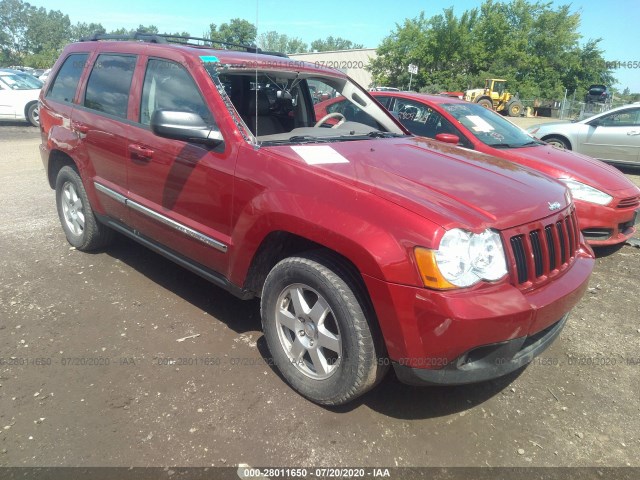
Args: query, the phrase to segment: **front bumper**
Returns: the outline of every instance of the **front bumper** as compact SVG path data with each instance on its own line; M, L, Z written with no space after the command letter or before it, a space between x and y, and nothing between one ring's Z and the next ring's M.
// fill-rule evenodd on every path
M603 247L623 243L634 235L636 231L635 225L640 221L640 209L637 205L626 208L620 208L591 204L586 202L576 201L576 211L580 229L589 245L595 247Z
M414 385L457 385L485 381L508 374L528 364L537 356L550 346L562 330L569 315L565 314L559 321L536 334L507 341L478 347L462 355L441 369L412 368L397 362L392 362L397 376L403 383Z
M566 320L567 314L578 302L585 292L595 260L587 247L577 250L575 261L552 281L534 289L523 290L507 282L457 291L435 291L417 287L393 284L365 276L365 282L371 296L385 341L389 357L396 367L400 379L409 383L452 384L482 381L501 376L529 362L555 340Z

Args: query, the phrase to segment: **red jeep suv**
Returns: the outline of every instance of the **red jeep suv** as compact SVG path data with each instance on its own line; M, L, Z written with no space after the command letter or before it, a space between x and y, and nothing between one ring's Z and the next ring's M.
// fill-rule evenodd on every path
M400 123L346 74L246 47L246 51L214 49L195 39L138 34L132 39L98 35L65 47L41 95L42 158L66 237L79 251L106 247L115 232L126 235L243 299L260 297L263 331L275 365L293 388L316 403L331 405L346 403L372 388L392 364L401 381L417 384L462 384L496 378L527 364L559 335L569 311L583 295L595 260L579 231L570 194L563 184L514 163L409 134ZM359 107L359 116L349 121L334 113L316 119L313 98L318 91L329 97L341 96Z

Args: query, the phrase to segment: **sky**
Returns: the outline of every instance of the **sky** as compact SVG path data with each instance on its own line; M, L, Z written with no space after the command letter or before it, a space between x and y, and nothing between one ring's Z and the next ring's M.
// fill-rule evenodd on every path
M100 22L109 30L122 27L135 28L140 24L157 26L160 31L188 31L194 36L200 36L209 31L209 23L222 24L233 18L243 18L258 26L258 34L272 30L302 39L306 43L331 35L342 37L370 48L376 48L383 38L389 35L396 25L406 18L414 18L424 11L427 18L453 5L456 15L481 4L482 0L351 0L313 2L262 0L207 1L185 0L178 2L174 0L111 0L104 2L81 0L31 0L30 4L61 11L69 16L72 23L83 22ZM614 62L640 61L640 0L551 0L555 6L570 4L572 9L581 13L582 22L579 30L583 37L582 43L591 38L602 38L600 46L605 52L605 60ZM632 92L640 92L640 68L618 68L613 74L619 81L617 89L630 88Z

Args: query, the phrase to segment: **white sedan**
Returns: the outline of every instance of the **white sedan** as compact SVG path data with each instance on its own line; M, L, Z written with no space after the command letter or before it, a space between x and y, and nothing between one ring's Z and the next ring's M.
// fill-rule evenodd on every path
M538 138L550 144L590 156L606 162L624 165L640 165L640 102L612 109L583 120L571 123L550 123L529 127L528 132Z
M34 126L39 126L38 99L43 82L31 75L20 71L5 69L0 69L0 121L28 121Z

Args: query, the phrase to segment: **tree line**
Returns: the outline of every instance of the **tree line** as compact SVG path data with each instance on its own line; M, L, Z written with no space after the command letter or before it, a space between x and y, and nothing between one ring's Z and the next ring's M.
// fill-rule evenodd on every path
M156 34L160 33L178 36L191 36L190 32L162 32L154 25L140 25L134 30L123 28L107 31L101 23L93 23L79 22L73 25L68 16L59 10L49 10L43 7L38 8L22 0L0 0L0 66L20 65L36 68L46 68L51 67L65 45L96 33L127 34L137 31ZM258 35L256 26L247 20L236 18L220 25L210 24L209 30L196 36L222 42L241 44L256 44L264 50L291 53L301 53L311 51L323 51L360 48L364 46L342 38L330 36L324 39L317 39L308 45L299 38L271 31Z
M444 9L442 13L428 18L423 14L397 25L377 48L377 58L373 59L369 67L376 84L405 87L409 84L408 64L416 64L420 70L412 79L413 89L428 92L457 91L484 86L484 78L505 78L510 91L519 93L522 98L560 99L566 91L581 97L590 84L600 83L611 85L616 81L603 56L599 38L583 41L579 33L580 13L571 11L571 5L554 6L550 3L526 0L485 0L480 7L455 14L453 8ZM122 28L107 32L102 24L79 22L72 25L68 16L60 11L35 7L22 0L0 0L0 66L19 65L43 68L50 67L66 44L95 33L126 34L135 31L161 33L155 25L140 25L133 30ZM208 31L195 36L236 44L255 44L266 51L297 53L364 48L361 44L339 37L320 38L307 44L302 39L273 31L258 34L256 26L247 20L235 18L226 23L210 25ZM184 32L161 32L179 36L192 36Z
M427 18L423 13L396 26L377 48L377 58L371 62L370 68L376 82L381 85L405 86L409 84L408 64L412 63L420 68L412 80L416 89L432 93L443 91L461 91L484 86L484 78L506 78L509 90L513 93L518 92L522 98L562 98L567 88L569 94L583 95L590 84L612 85L616 81L606 64L600 44L601 39L588 39L583 42L578 30L580 23L580 13L572 13L570 4L555 7L549 2L542 3L523 0L499 1L485 0L479 8L469 9L457 16L452 8L444 9L442 14Z

